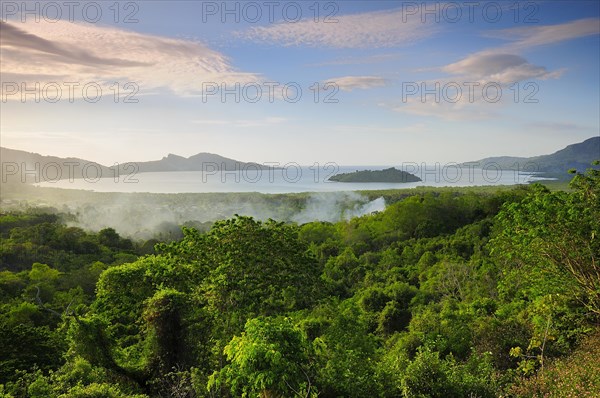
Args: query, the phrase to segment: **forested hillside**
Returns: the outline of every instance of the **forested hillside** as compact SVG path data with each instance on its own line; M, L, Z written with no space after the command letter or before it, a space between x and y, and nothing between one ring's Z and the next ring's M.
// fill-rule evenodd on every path
M0 283L0 397L398 397L591 397L600 395L598 344L600 301L600 170L574 175L570 190L553 192L538 184L490 193L419 191L388 206L385 211L337 223L315 222L300 225L275 221L260 222L244 215L217 222L206 232L184 227L182 239L165 242L134 242L109 229L93 232L66 226L67 216L36 210L0 215Z
M564 172L573 168L578 169L582 169L597 159L600 153L600 136L595 136L581 142L569 145L551 154L536 156L527 158L506 156L485 158L473 163L486 167L499 167L505 170L518 170L532 172L539 172L542 176L555 178L563 180L567 177Z

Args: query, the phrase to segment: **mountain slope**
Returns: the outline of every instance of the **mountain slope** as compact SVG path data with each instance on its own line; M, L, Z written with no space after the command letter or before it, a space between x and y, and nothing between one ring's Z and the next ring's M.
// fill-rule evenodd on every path
M143 162L134 162L138 168L138 172L158 172L181 171L206 171L225 170L229 171L236 170L241 170L249 168L255 169L267 169L270 167L250 162L251 163L242 162L215 154L202 152L186 158L174 154L170 154L160 160ZM122 174L126 174L132 171L123 164L121 168Z
M17 183L21 182L34 183L46 181L55 181L63 179L76 179L85 178L92 181L102 177L109 178L136 173L155 172L190 171L203 171L212 172L222 170L229 171L251 169L249 170L268 169L270 167L254 163L242 162L211 153L199 153L188 158L172 154L155 161L137 162L129 162L118 165L118 172L114 166L109 167L87 160L73 157L65 158L44 155L18 150L0 147L0 160L2 164L2 183Z
M534 171L540 172L545 176L568 179L567 171L573 168L579 171L585 171L594 160L600 159L600 136L590 138L582 142L570 145L558 151L551 154L532 157L512 157L508 156L496 157L489 157L473 162L468 162L463 164L470 164L474 163L478 164L482 167L494 165L503 169L514 170L516 169L529 172Z
M20 182L35 183L45 181L55 181L63 179L73 179L86 178L90 180L95 180L98 178L114 176L114 171L107 167L94 162L83 159L70 157L66 158L62 158L54 156L46 156L40 154L0 147L0 161L2 164L2 183L16 183Z

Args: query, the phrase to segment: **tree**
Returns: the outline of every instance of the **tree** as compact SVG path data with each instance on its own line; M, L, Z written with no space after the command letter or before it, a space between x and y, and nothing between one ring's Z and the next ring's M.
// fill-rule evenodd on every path
M319 269L315 259L308 253L306 245L299 241L297 235L297 227L270 220L264 224L249 217L240 216L229 220L217 222L201 242L200 249L205 257L200 261L206 262L211 268L202 286L209 308L219 317L223 316L241 328L248 318L262 315L267 316L308 307L319 295Z
M36 367L43 370L56 369L62 362L61 354L63 350L64 341L46 327L33 327L25 325L8 325L0 324L0 357L0 384L14 379L17 375L16 370L30 370Z
M72 351L86 359L93 365L103 367L123 375L149 391L164 387L156 379L164 376L177 367L187 371L193 365L206 360L208 335L200 330L205 321L204 311L192 299L191 291L198 287L189 266L179 264L172 258L165 256L148 256L133 263L112 267L103 272L97 285L97 296L88 314L71 323L70 338ZM190 338L194 344L189 346Z
M537 186L533 193L520 202L506 205L498 215L497 237L493 243L493 249L515 268L523 268L539 276L534 282L543 290L542 295L568 289L591 311L600 316L600 170L589 169L586 174L576 174L570 184L573 192L550 192L543 187Z
M340 396L354 398L382 395L381 383L376 370L378 351L378 338L369 332L369 323L358 303L353 299L349 299L342 302L333 301L316 309L312 315L316 318L324 318L328 321L324 326L321 336L317 337L313 342L317 357L317 378L320 396L327 398Z
M208 385L209 390L222 384L226 385L234 396L259 396L265 398L274 397L311 397L314 393L311 376L311 347L302 331L295 327L289 318L256 318L248 321L241 336L235 336L225 348L224 352L229 362L220 372L213 374Z

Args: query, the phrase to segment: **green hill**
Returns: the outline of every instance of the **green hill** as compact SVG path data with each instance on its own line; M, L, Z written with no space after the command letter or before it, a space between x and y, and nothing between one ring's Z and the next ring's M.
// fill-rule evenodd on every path
M419 177L404 171L393 168L383 169L385 170L365 170L348 173L343 173L337 174L329 178L330 181L343 182L347 182L366 183L370 182L389 183L398 183L417 182L422 180Z
M551 154L532 157L513 157L507 156L486 158L473 162L468 162L464 164L474 163L479 164L482 168L492 164L505 170L519 170L527 172L540 172L543 176L564 179L571 179L567 171L574 168L580 171L585 171L594 160L600 159L600 136L590 138L582 142L570 145L556 152Z

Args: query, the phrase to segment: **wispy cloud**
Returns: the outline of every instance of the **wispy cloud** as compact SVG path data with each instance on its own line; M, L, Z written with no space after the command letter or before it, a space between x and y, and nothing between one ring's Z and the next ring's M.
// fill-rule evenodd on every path
M558 78L563 72L563 70L549 72L545 67L537 66L527 62L527 60L519 55L490 52L481 52L469 56L457 62L444 66L442 70L453 75L465 76L470 81L493 82L501 84L512 83L528 79L539 79L543 80L551 78Z
M587 18L561 24L540 26L531 26L505 29L487 32L485 36L490 37L512 40L512 43L508 44L505 49L519 50L526 49L538 46L552 44L587 36L596 35L600 33L600 18Z
M480 87L492 84L504 89L516 82L553 79L559 78L567 69L563 68L552 71L543 66L532 64L521 54L530 48L557 43L600 33L600 19L583 19L562 24L505 29L484 33L488 37L501 37L512 41L504 45L471 54L455 62L442 66L439 70L449 75L438 79L421 82L428 88L432 87L437 83L442 87L449 83L461 86L464 95L450 101L442 97L444 93L440 88L441 99L436 101L418 96L408 98L400 104L386 105L397 111L423 116L432 116L453 121L486 119L498 116L501 108L512 101L509 95L502 96L497 102L486 100ZM473 96L466 95L470 90L466 84L478 84L477 89L473 91Z
M598 35L600 31L600 19L596 18L578 20L555 25L520 27L486 32L485 36L511 40L511 42L499 47L488 49L468 56L457 62L445 66L440 68L445 72L455 75L461 75L479 81L492 81L500 83L507 83L520 81L528 79L547 79L560 77L564 69L550 72L544 67L531 64L520 54L526 50L539 46L548 45L592 35Z
M409 15L401 9L370 12L336 16L336 21L327 23L322 21L316 22L312 19L304 19L296 23L282 22L268 26L253 27L248 30L235 33L237 37L259 42L289 46L301 46L347 48L378 48L402 46L412 44L431 36L439 30L439 24L422 22L419 16Z
M347 91L352 91L356 89L366 89L380 87L385 86L387 82L385 78L377 76L346 76L344 77L340 77L328 79L327 82L333 82L340 90Z
M28 83L31 88L36 82L42 85L49 82L95 82L108 87L114 82L136 82L142 93L164 88L180 95L201 94L204 82L228 83L261 81L257 74L239 72L231 64L227 57L199 42L138 33L110 27L62 21L51 23L43 21L39 23L1 22L0 50L2 57L2 80Z

